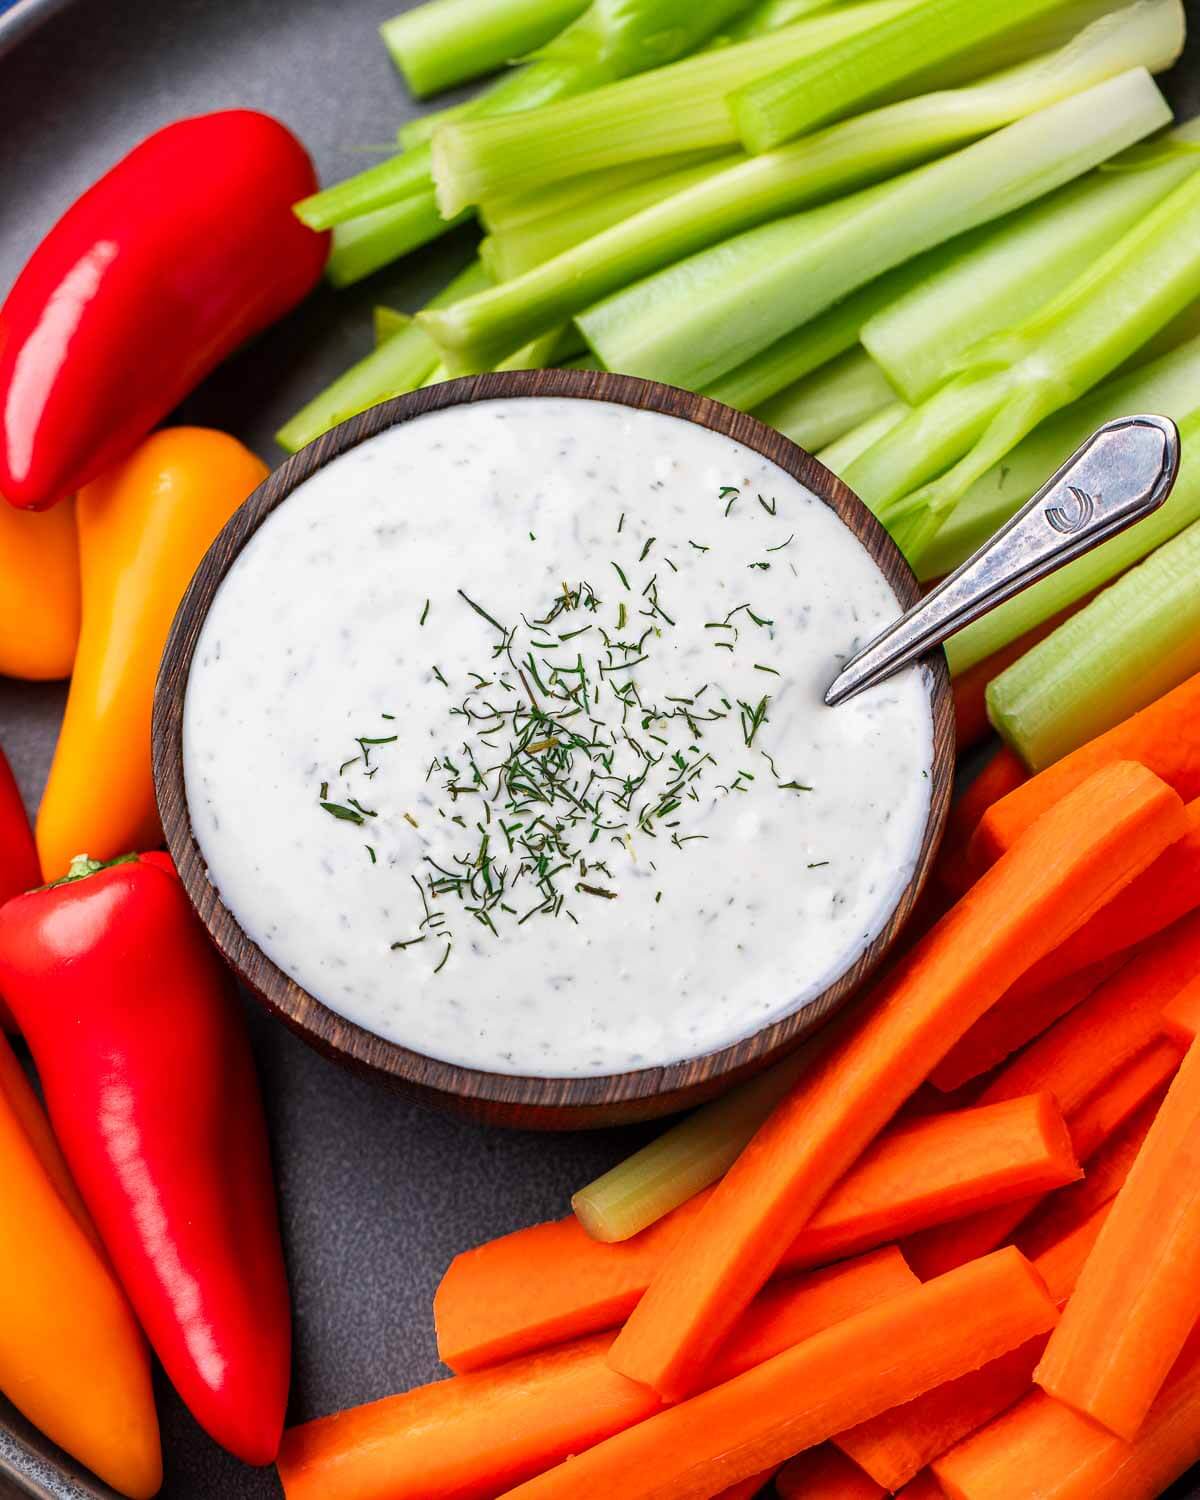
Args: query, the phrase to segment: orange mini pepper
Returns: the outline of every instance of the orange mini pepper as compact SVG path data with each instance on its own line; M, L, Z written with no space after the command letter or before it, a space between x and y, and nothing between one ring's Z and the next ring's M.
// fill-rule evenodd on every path
M158 665L175 611L197 565L222 526L269 472L262 462L233 437L205 428L172 428L153 433L130 456L83 489L77 499L82 592L82 631L63 724L37 822L37 842L44 877L52 881L66 872L74 855L85 852L100 861L160 843L162 837L154 798L150 745L152 700Z
M79 568L74 503L69 499L50 512L39 514L15 510L0 497L0 675L31 680L54 680L70 676L79 632L80 610Z
M0 1175L4 1184L4 1212L0 1216L0 1388L38 1428L112 1487L133 1500L150 1500L162 1483L162 1459L148 1353L132 1313L110 1269L41 1108L12 1050L0 1037Z

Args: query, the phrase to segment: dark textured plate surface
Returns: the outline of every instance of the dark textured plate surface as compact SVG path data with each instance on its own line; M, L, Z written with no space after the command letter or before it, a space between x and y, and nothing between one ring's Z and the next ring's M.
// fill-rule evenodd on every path
M437 1279L457 1249L565 1210L570 1190L632 1148L639 1132L550 1137L498 1132L428 1113L328 1064L255 1009L249 1015L268 1099L296 1315L297 1348L291 1414L298 1421L438 1376L430 1308ZM400 0L78 0L0 60L0 158L3 162L0 220L0 293L6 290L38 238L79 191L146 133L182 114L242 104L273 111L302 135L327 182L380 158L362 149L387 142L400 120L415 113L374 32ZM347 294L320 293L295 315L224 367L185 407L183 417L233 430L273 464L280 458L270 434L299 404L371 345L369 306L380 300L413 309L469 257L471 238L464 231ZM275 1474L249 1470L217 1451L160 1383L166 1462L165 1500L279 1500ZM41 792L64 699L64 688L0 682L0 734L32 807ZM55 1499L110 1496L0 1406L0 1490ZM1182 116L1200 107L1200 40L1167 83ZM1200 0L1188 0L1189 18L1200 29Z

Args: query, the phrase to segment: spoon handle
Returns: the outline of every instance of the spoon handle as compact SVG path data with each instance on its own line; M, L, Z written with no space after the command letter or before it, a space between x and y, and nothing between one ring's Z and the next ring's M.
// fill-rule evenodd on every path
M967 561L850 660L829 687L824 700L832 707L884 680L1008 598L1155 511L1168 497L1178 474L1181 444L1175 423L1164 416L1140 415L1115 419L1101 426L1060 468L1032 499Z

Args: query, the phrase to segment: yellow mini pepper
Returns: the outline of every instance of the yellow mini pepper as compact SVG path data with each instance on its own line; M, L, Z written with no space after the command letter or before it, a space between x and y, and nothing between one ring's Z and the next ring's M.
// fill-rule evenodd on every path
M74 504L70 499L44 514L17 510L0 497L0 675L33 680L54 680L70 676L79 630L80 608L79 570Z
M44 878L54 880L66 872L74 855L84 852L101 860L162 841L152 782L150 736L152 699L159 662L174 614L195 568L222 526L269 472L259 459L234 438L206 428L173 428L153 433L128 458L80 491L77 502L82 594L82 630L63 725L37 821L37 842Z
M147 1349L71 1180L44 1114L9 1045L0 1037L0 1176L4 1185L4 1211L0 1216L0 1388L34 1425L118 1491L134 1500L148 1500L162 1485L162 1459Z

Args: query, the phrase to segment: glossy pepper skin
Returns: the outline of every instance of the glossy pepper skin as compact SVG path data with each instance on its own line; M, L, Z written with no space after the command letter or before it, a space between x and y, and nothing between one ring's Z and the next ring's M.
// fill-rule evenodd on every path
M123 456L226 356L299 302L320 279L329 237L311 232L294 217L290 206L318 186L311 163L301 144L279 121L258 112L232 109L179 121L147 138L75 202L36 249L0 309L0 494L20 509L42 509L56 503Z
M79 564L74 502L69 498L45 513L15 510L0 499L0 676L39 681L63 679L71 674L79 634L80 606Z
M0 748L0 906L12 897L27 891L41 883L40 867L32 830L17 783L4 752ZM13 1031L16 1025L0 996L0 1029Z
M44 879L60 878L81 849L102 860L162 842L151 769L151 709L158 665L176 609L197 565L223 525L269 472L259 459L234 438L206 428L166 428L152 434L121 462L80 492L77 502L84 621L63 722L37 820L37 840Z
M4 1211L0 1216L0 1389L50 1438L130 1500L149 1500L161 1486L162 1464L148 1349L71 1179L41 1107L11 1048L0 1038L0 1176L4 1185Z
M280 1442L290 1374L290 1310L262 1106L249 1043L228 976L189 904L178 877L161 862L132 857L103 867L77 860L82 877L16 898L0 909L0 984L30 1045L58 1140L124 1289L170 1379L201 1425L234 1455L259 1466L273 1460Z

